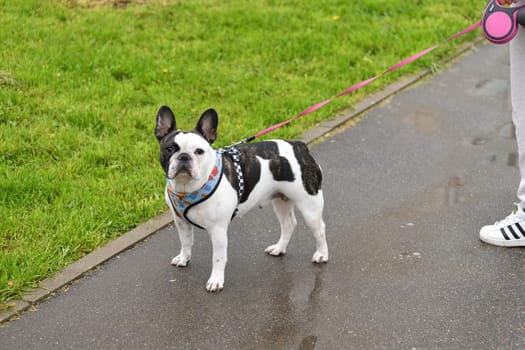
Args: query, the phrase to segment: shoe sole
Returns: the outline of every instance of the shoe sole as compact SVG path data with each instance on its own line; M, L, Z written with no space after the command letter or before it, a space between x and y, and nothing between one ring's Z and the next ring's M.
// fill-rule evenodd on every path
M481 237L480 235L480 240L486 243L497 246L504 247L525 247L525 240L508 240L503 241L499 240L494 240L489 238Z

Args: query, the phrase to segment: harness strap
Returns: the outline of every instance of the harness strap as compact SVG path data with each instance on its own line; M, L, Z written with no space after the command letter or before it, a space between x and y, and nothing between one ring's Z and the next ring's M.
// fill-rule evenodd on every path
M222 154L225 153L231 157L237 178L238 182L238 188L237 190L238 200L240 204L240 202L244 193L245 187L240 161L242 153L234 146L228 146L230 147L225 147L218 150L218 152ZM238 207L237 206L231 218L232 220L236 215L238 211Z
M238 182L239 187L237 191L238 193L239 203L244 193L245 187L240 161L241 159L241 153L237 148L233 147L229 147L225 148L222 148L217 151L221 153L227 153L232 159Z

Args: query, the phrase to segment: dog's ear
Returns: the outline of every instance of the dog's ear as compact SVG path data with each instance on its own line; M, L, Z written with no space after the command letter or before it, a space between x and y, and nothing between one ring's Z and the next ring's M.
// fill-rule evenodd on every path
M172 131L176 130L176 122L175 117L173 113L170 108L166 106L162 106L157 113L156 122L155 135L159 142L168 134Z
M218 113L213 109L207 109L202 115L199 120L195 129L198 132L211 144L215 141L217 135L218 117Z

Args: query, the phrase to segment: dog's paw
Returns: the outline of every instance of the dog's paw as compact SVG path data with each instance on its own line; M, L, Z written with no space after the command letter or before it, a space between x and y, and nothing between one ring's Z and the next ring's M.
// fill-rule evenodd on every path
M324 254L318 251L316 251L312 258L312 262L320 264L322 263L326 263L328 260L328 253Z
M286 253L286 249L277 244L267 247L265 250L266 253L273 256L278 256L283 255Z
M219 292L223 289L224 285L224 281L219 279L210 278L207 283L206 286L206 290L209 292Z
M189 261L190 261L190 258L191 257L180 254L179 255L173 258L171 262L172 265L179 267L186 267Z

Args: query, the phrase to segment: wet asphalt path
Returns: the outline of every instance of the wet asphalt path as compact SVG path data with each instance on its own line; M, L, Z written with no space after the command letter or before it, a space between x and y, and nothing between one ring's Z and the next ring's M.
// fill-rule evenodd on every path
M315 249L313 239L301 221L285 257L274 258L264 254L264 248L277 240L279 232L271 208L255 211L231 224L225 290L217 295L207 294L204 287L211 269L211 245L205 232L197 230L192 262L187 269L174 268L169 262L179 249L175 230L168 226L145 242L118 256L21 317L0 328L0 348L6 349L383 349L525 349L525 250L496 248L478 241L479 228L507 215L512 208L519 177L516 161L516 148L510 120L507 46L482 45L435 76L374 109L355 127L329 137L312 149L324 169L325 215L330 262L320 267L309 262Z

